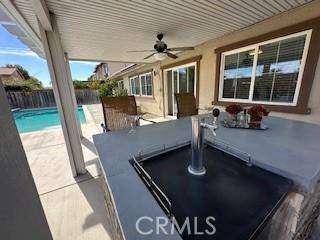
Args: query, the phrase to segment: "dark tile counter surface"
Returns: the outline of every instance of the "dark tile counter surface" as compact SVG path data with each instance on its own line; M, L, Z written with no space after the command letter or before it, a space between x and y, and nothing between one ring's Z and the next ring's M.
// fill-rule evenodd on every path
M182 239L177 233L170 235L153 234L144 236L137 233L135 220L141 216L157 217L165 214L132 167L128 160L141 151L148 149L155 149L164 144L169 146L181 141L191 138L191 124L190 117L178 120L143 126L135 128L135 133L129 133L130 129L124 129L113 132L99 134L94 136L94 141L104 173L113 197L121 225L126 239ZM320 126L313 124L273 117L269 117L265 122L269 129L264 131L224 128L221 125L217 131L217 139L226 142L251 155L253 164L293 180L297 185L307 191L311 191L319 177L320 173ZM212 138L211 133L207 132L208 139Z

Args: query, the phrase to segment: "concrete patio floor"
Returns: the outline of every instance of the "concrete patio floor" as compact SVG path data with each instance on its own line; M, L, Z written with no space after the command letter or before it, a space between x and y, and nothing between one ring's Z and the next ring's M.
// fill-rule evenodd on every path
M84 106L84 112L88 123L81 125L83 136L81 139L85 162L88 173L76 178L73 177L69 163L67 152L61 128L53 129L21 134L20 135L34 179L48 222L54 240L95 239L102 239L106 240L111 239L109 235L109 230L108 215L105 207L104 196L100 181L100 171L95 150L92 139L92 135L102 132L100 125L103 121L103 117L102 108L100 104ZM148 115L147 117L157 122L171 120L152 115ZM141 121L141 125L150 124L149 122Z
M101 131L86 114L88 122L82 125L83 137L81 141L88 173L75 179L72 174L67 155L67 152L61 128L54 129L30 133L20 134L22 141L34 179L48 222L54 240L95 239L111 239L108 233L109 232L108 215L105 207L104 196L101 185L100 173L94 146L92 142L92 135Z

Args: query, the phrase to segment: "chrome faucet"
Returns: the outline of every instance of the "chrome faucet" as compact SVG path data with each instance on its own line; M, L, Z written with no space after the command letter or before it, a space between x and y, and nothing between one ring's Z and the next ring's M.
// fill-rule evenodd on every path
M198 116L195 116L191 117L192 125L192 137L191 141L192 157L191 163L188 167L188 172L193 175L201 176L206 174L206 168L204 167L203 160L204 137L204 129L209 129L212 133L215 137L216 136L216 132L215 132L218 127L218 117L220 113L219 109L214 109L213 111L214 121L213 119L213 124L204 123L203 121L204 119Z

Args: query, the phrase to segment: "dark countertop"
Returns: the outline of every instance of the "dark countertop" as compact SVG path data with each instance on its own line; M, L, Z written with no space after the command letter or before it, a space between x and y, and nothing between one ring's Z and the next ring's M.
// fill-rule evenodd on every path
M135 227L135 220L140 216L165 216L163 212L153 197L147 189L128 161L132 156L139 153L139 151L148 149L150 150L158 148L165 143L169 146L174 145L178 141L182 141L191 138L191 123L189 118L185 118L179 120L137 127L135 133L130 134L128 128L113 132L95 135L94 140L101 164L114 199L115 205L121 224L124 233L127 239L164 239L164 236L156 235L138 236ZM221 126L217 131L217 139L227 142L243 151L250 153L254 165L256 165L291 179L304 190L311 191L319 178L320 168L320 126L318 125L289 120L274 117L270 117L264 122L271 128L265 131L234 129L225 128ZM181 239L178 234L165 236L166 239Z
M292 182L288 179L254 166L250 166L236 157L210 146L204 148L204 160L207 173L203 176L191 176L186 167L190 164L191 146L188 145L147 159L142 162L142 166L171 202L171 206L168 205L170 212L181 226L187 218L193 227L196 217L197 219L197 230L205 233L208 228L206 221L207 217L212 217L215 219L214 224L216 231L214 235L206 234L197 235L192 232L188 233L186 229L182 234L184 240L244 240L261 239L260 235L264 228L292 189Z

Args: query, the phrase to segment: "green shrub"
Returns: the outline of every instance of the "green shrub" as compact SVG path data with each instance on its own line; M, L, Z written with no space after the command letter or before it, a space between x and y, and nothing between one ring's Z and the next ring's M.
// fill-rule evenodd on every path
M120 88L116 87L118 88L115 88L113 92L113 96L127 96L128 94L127 89Z
M74 89L84 89L88 88L87 83L82 81L76 80L74 80L73 83Z
M22 80L24 81L12 79L4 80L3 83L4 87L6 91L27 91L38 90L42 90L44 89L41 82L35 78L32 77L27 80Z
M117 82L113 80L107 80L109 81L105 81L104 83L100 85L99 94L101 96L112 96L114 95L114 91L118 86Z
M87 84L90 89L99 89L102 83L101 81L97 80L91 80L93 81L89 81L88 84Z
M88 81L73 80L73 84L75 89L99 89L101 84L102 84L102 82L98 80Z

